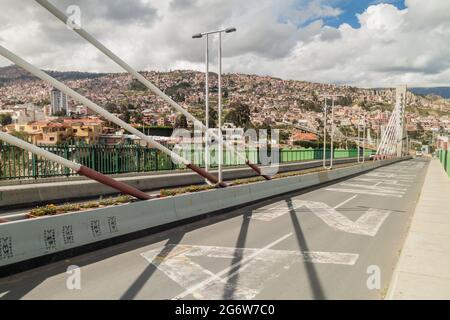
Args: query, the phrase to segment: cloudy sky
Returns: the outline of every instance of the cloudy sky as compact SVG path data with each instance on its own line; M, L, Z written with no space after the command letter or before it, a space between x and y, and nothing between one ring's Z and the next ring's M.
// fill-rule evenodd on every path
M81 11L81 25L138 70L163 70L186 69L204 70L204 40L192 39L192 34L222 27L235 26L239 31L223 36L224 72L234 72L276 76L281 78L372 87L391 86L404 82L411 86L450 86L450 0L208 0L51 0L57 7L66 12L70 5L77 5ZM111 72L122 71L33 0L0 0L0 44L43 69ZM216 58L216 43L213 38L211 53ZM0 66L8 66L9 62L0 57Z

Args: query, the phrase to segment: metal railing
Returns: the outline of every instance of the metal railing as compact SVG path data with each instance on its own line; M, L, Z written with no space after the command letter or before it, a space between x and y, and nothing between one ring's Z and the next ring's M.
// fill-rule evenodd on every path
M184 165L175 164L169 156L154 148L142 147L138 145L116 145L112 146L100 145L39 145L44 149L65 158L105 174L149 172L185 169ZM0 180L55 177L77 175L77 173L53 162L42 158L11 145L5 144L0 144ZM279 163L285 163L318 160L322 159L323 155L322 149L280 149L279 156ZM183 157L189 158L200 166L204 166L204 158L202 150L191 150L182 154ZM225 166L231 166L246 165L243 161L231 152L224 151L223 158ZM346 150L334 149L334 159L351 158L356 157L358 153L357 149ZM247 159L255 163L260 163L258 150L246 150ZM215 160L215 150L211 150L211 168L217 167ZM373 154L373 150L366 150L366 156ZM329 158L331 150L327 150L327 158Z
M437 156L442 165L444 169L447 173L450 179L450 151L448 150L438 150L437 152Z

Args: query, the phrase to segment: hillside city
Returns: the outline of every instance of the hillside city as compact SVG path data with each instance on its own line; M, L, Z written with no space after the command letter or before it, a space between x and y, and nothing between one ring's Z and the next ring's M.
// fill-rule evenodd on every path
M316 131L323 130L323 110L325 95L339 95L335 103L335 124L343 135L350 137L357 135L357 126L361 119L365 119L371 138L378 139L391 114L395 101L395 89L364 89L355 87L287 80L264 76L237 74L227 74L223 76L224 127L280 128L283 132L281 142L283 146L304 145L308 143L317 143L320 139ZM50 145L73 141L79 141L89 144L116 144L135 139L112 124L98 117L84 106L78 104L60 92L16 67L11 66L0 69L0 119L4 131L21 135L33 143ZM160 98L126 74L117 73L103 74L68 72L51 72L54 76L84 96L141 130L148 128L178 128L191 127L192 123L181 116ZM425 144L430 140L433 134L450 130L450 101L435 95L422 96L408 92L407 101L406 129L410 137ZM204 120L205 88L205 74L201 72L176 70L169 72L141 72L145 77L200 120ZM210 127L216 127L217 85L217 74L210 73ZM168 137L157 137L166 141ZM326 100L329 106L332 100Z
M17 300L72 301L146 301L146 310L163 314L163 319L288 319L291 314L303 314L309 301L380 301L435 300L450 300L450 46L445 40L450 37L450 0L225 0L105 1L69 0L0 1L0 302ZM12 314L28 309L11 306ZM402 314L415 309L399 305ZM374 313L386 315L380 306ZM336 305L328 309L336 316ZM317 313L317 302L310 310ZM343 315L351 311L346 304Z

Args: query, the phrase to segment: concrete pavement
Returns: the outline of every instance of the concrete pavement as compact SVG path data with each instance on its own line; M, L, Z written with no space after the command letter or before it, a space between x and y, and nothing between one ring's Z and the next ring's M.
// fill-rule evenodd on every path
M433 159L429 167L419 201L414 214L411 226L402 254L395 272L388 296L389 299L450 299L450 180L438 160Z
M411 217L418 199L428 163L422 159L415 159L380 168L348 180L275 198L218 215L214 215L200 221L55 263L9 277L0 279L0 299L383 299L407 233ZM79 266L80 290L67 288L67 282L73 274L66 273L68 266Z

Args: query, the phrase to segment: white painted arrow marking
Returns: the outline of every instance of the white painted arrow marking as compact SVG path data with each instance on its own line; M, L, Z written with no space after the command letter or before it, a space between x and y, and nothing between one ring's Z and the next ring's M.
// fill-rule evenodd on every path
M332 228L339 231L356 234L370 236L375 236L382 224L391 212L392 211L371 208L356 221L352 221L348 218L340 213L335 209L322 202L305 201L299 200L293 200L296 210L302 207L306 207Z
M263 289L265 282L278 277L282 271L290 268L294 263L304 261L310 263L354 265L358 258L358 254L331 252L306 252L275 250L269 249L274 245L273 243L261 249L182 245L168 245L163 248L148 251L141 254L145 259L154 265L185 290L172 299L181 299L191 294L198 299L252 299ZM190 259L201 257L228 259L240 259L237 262L215 274ZM291 233L276 241L276 244L292 235ZM228 280L238 275L236 283ZM168 256L161 256L161 252L169 252ZM227 292L233 293L227 297Z
M259 208L253 212L250 218L255 220L266 221L266 222L271 221L281 216L289 213L290 211L285 202L273 207L265 207Z
M358 196L356 195L355 195L350 198L340 203L333 208L336 209L337 209L343 206L353 200Z

